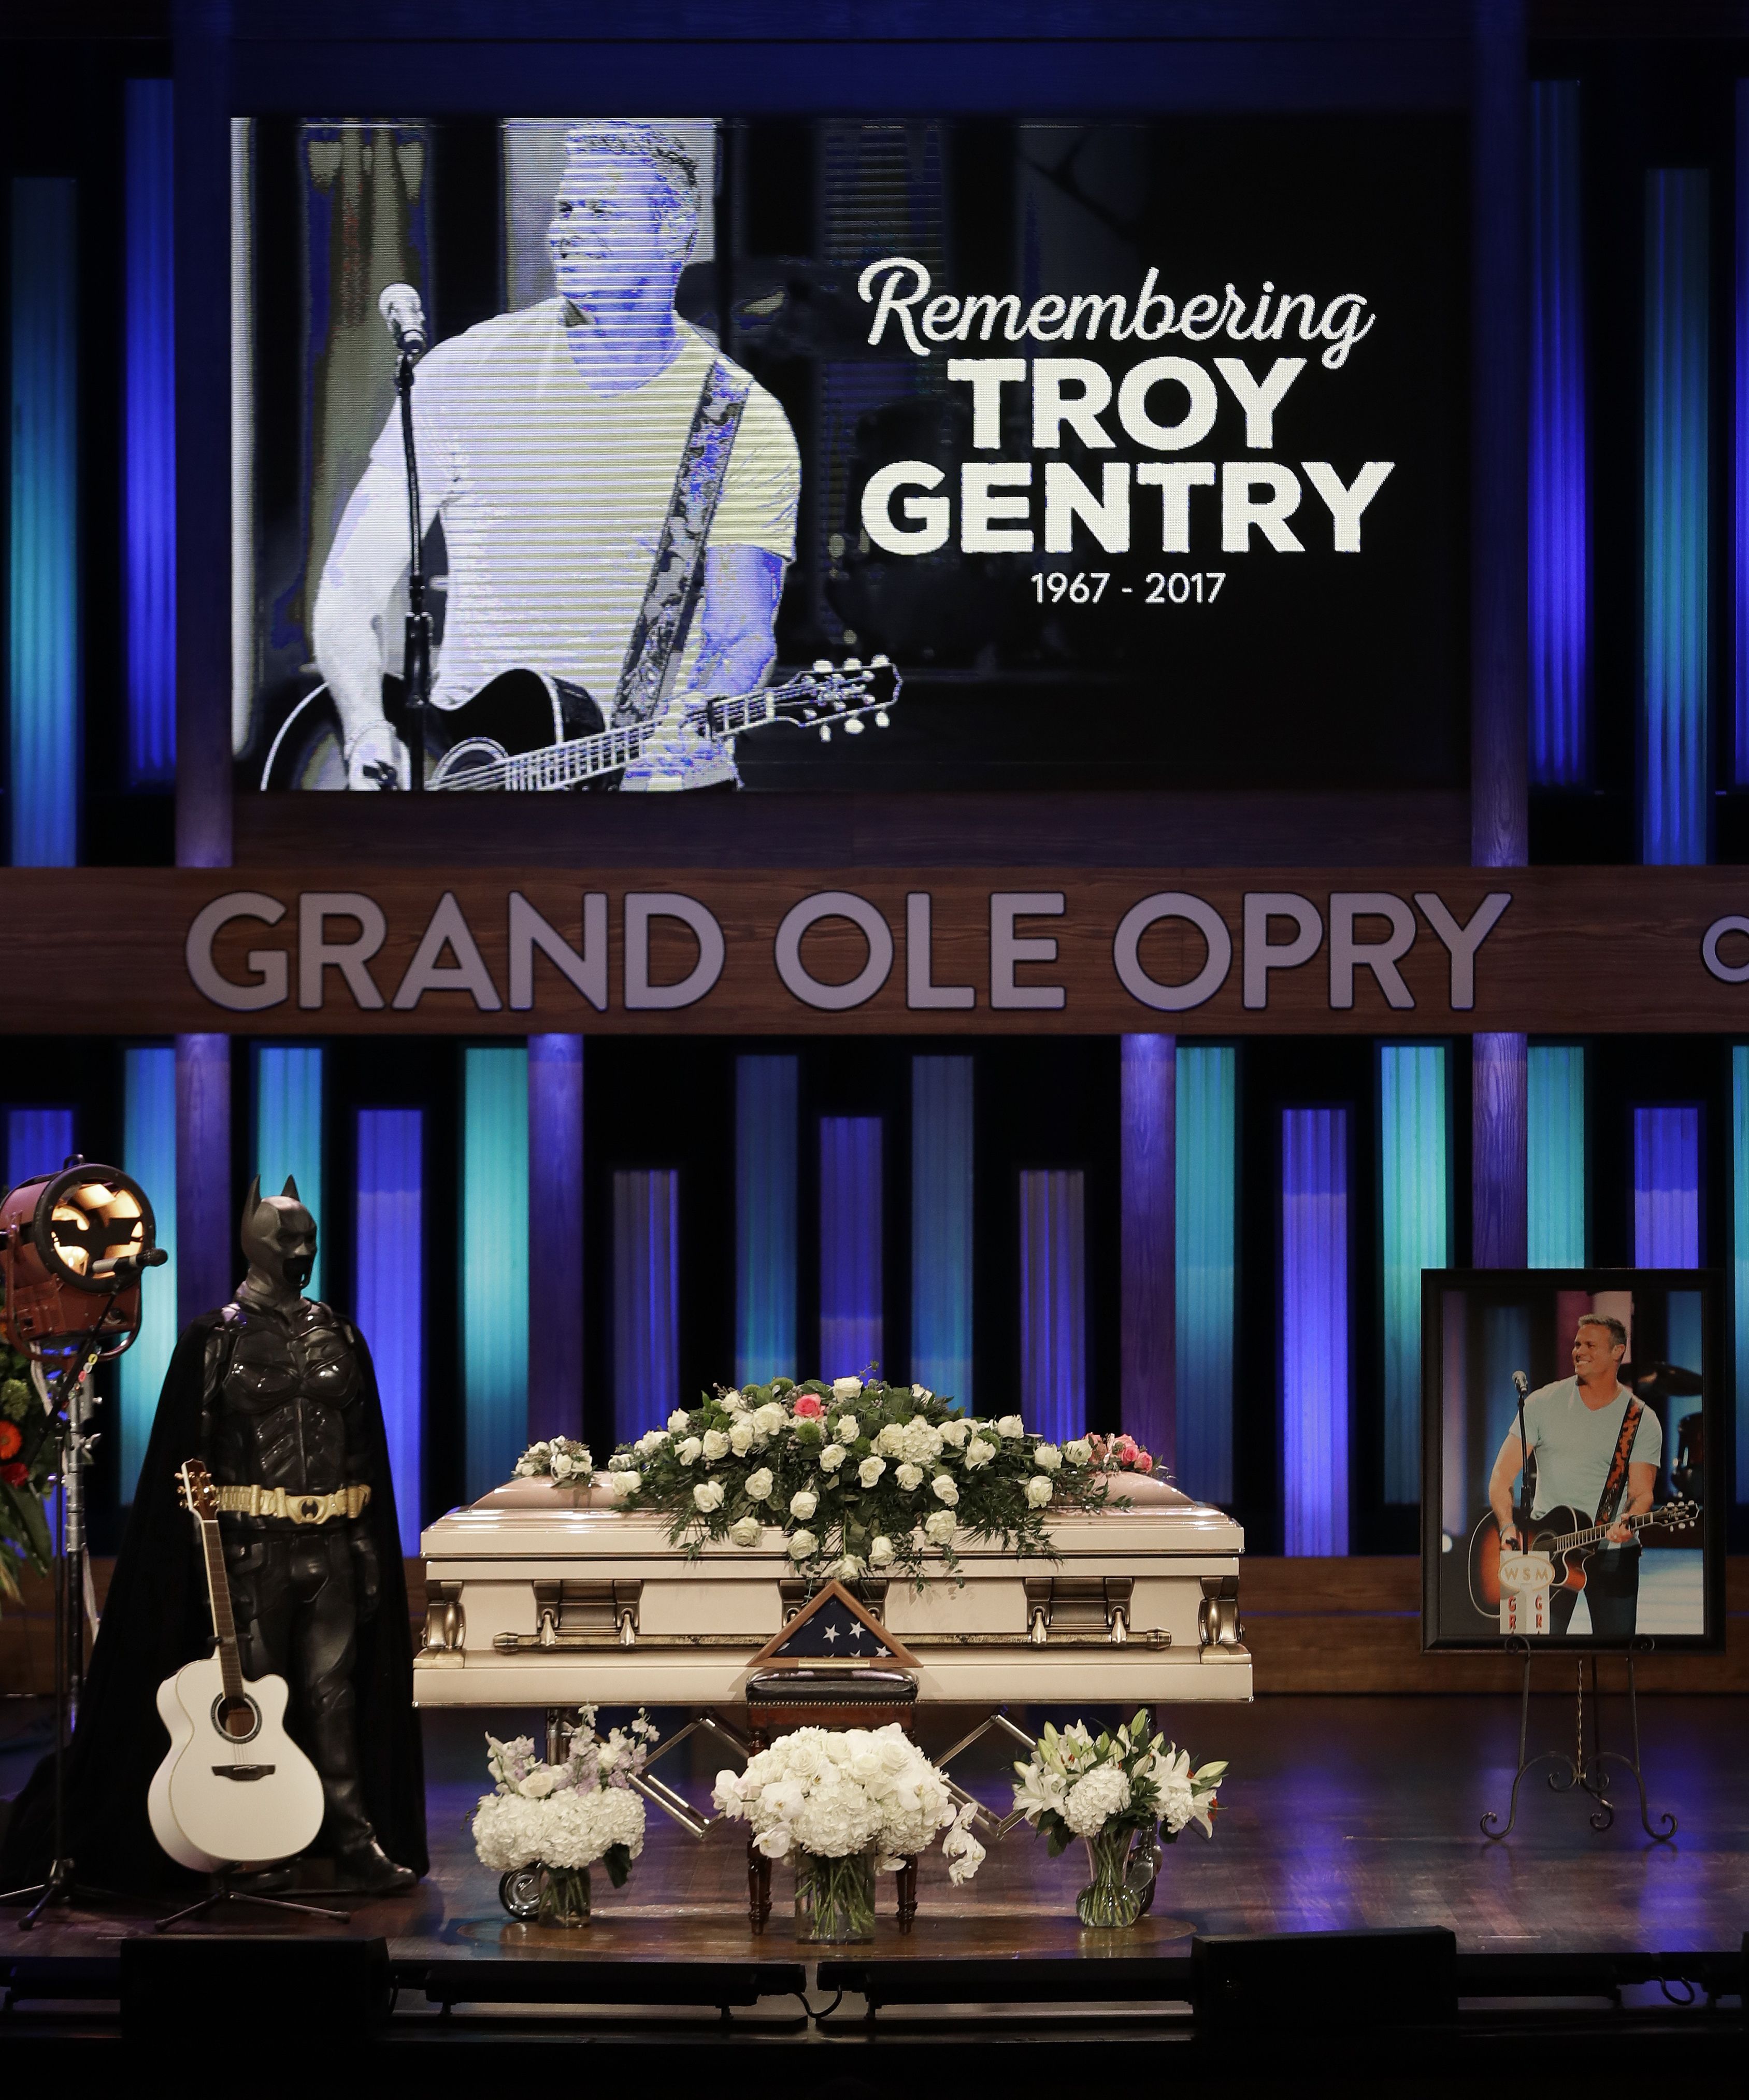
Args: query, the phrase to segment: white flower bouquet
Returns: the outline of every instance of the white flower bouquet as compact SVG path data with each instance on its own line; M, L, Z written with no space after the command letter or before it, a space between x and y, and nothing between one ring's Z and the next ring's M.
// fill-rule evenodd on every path
M615 1886L623 1886L644 1844L645 1802L630 1786L658 1738L657 1730L641 1710L627 1732L615 1727L604 1739L595 1730L596 1710L585 1706L568 1735L567 1757L557 1765L540 1759L528 1736L503 1741L487 1735L488 1764L496 1789L480 1799L472 1823L477 1854L482 1864L501 1873L500 1898L515 1916L538 1915L543 1922L584 1925L589 1921L588 1868L600 1861Z
M1047 1510L1101 1507L1121 1470L1118 1455L1086 1437L1058 1445L1028 1433L1017 1414L992 1420L956 1414L950 1401L919 1385L902 1387L849 1377L796 1384L787 1379L717 1392L612 1454L609 1469L629 1484L620 1506L666 1514L672 1542L694 1556L711 1541L757 1546L767 1525L782 1529L797 1569L816 1577L901 1573L922 1586L926 1553L956 1568L955 1532L1021 1555L1054 1559L1045 1522Z
M522 1454L513 1468L514 1477L550 1477L556 1481L581 1480L586 1486L593 1477L595 1465L589 1447L580 1440L560 1436L533 1443Z
M768 1859L796 1858L798 1924L807 1939L866 1939L872 1937L874 1873L896 1869L927 1849L941 1830L952 1882L961 1885L976 1875L985 1851L968 1829L977 1804L956 1811L945 1776L894 1723L877 1730L800 1728L753 1756L742 1772L720 1771L712 1798L721 1814L750 1824L754 1846Z
M1086 1842L1094 1880L1077 1900L1083 1925L1104 1926L1131 1925L1149 1906L1160 1861L1159 1838L1171 1842L1192 1821L1211 1838L1218 1788L1228 1767L1222 1760L1192 1770L1188 1755L1149 1732L1149 1714L1142 1709L1127 1726L1095 1736L1079 1721L1060 1732L1047 1723L1029 1762L1015 1763L1015 1806L1046 1839L1051 1856L1059 1856L1077 1837Z

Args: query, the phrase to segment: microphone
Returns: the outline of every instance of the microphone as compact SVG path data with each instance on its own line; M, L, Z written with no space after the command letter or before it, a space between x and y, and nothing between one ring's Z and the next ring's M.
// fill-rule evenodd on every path
M138 1275L142 1268L163 1265L168 1260L168 1251L155 1246L143 1251L134 1251L113 1258L101 1259L90 1264L88 1273L94 1277L114 1277L126 1281Z
M1528 1377L1522 1370L1513 1374L1513 1382L1521 1399L1527 1395L1529 1388Z
M379 311L399 352L414 360L424 355L428 346L426 325L419 292L407 283L394 283L384 289L378 299Z

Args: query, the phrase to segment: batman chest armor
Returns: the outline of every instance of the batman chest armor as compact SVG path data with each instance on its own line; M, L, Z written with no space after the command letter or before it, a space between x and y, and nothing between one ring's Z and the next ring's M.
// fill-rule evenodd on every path
M351 1415L358 1403L361 1382L357 1359L345 1329L327 1306L303 1300L286 1316L245 1310L235 1335L218 1394L215 1476L221 1483L283 1488L297 1493L326 1493L346 1483Z

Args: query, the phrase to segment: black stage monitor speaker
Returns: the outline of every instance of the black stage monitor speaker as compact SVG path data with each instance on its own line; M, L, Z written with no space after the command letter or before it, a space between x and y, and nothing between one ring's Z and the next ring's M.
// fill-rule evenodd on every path
M1416 2026L1452 2021L1456 2011L1455 1934L1445 1928L1271 1935L1198 1936L1192 1940L1192 1998L1199 2023L1225 2031L1280 2036L1284 2027Z
M373 2032L387 2015L390 1979L385 1939L337 1935L285 1936L192 1935L127 1938L120 1945L123 2031L130 2041L253 2039L257 2046L312 2047L322 2053Z

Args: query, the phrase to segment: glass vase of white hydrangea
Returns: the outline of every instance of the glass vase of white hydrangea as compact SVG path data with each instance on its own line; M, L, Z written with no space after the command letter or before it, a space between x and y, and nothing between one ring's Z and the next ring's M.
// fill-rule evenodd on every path
M569 1929L587 1926L591 1920L589 1868L600 1861L615 1886L623 1885L643 1846L645 1802L630 1786L659 1735L642 1710L626 1732L615 1727L604 1737L596 1732L596 1709L585 1705L568 1732L567 1754L558 1764L540 1759L528 1736L503 1742L488 1735L488 1764L496 1790L481 1799L472 1823L477 1851L482 1864L500 1871L500 1900L513 1917Z
M852 1943L873 1941L875 1900L876 1849L872 1844L842 1858L796 1853L795 1900L795 1939L800 1943Z
M878 1730L800 1728L752 1757L742 1772L720 1771L712 1798L721 1814L749 1823L754 1849L768 1859L795 1858L796 1874L796 1938L807 1942L867 1941L874 1936L875 1873L897 1870L929 1846L941 1831L951 1881L958 1886L975 1875L985 1852L968 1829L976 1803L956 1810L945 1777L894 1723Z
M1051 1856L1059 1856L1077 1837L1086 1844L1091 1879L1077 1896L1077 1917L1088 1929L1122 1929L1134 1925L1151 1907L1164 1842L1171 1842L1193 1820L1210 1837L1217 1789L1227 1768L1226 1761L1211 1762L1192 1771L1188 1754L1166 1743L1163 1734L1149 1735L1149 1714L1142 1709L1128 1725L1095 1736L1079 1721L1060 1732L1047 1723L1029 1761L1015 1764L1015 1807L1046 1837Z

